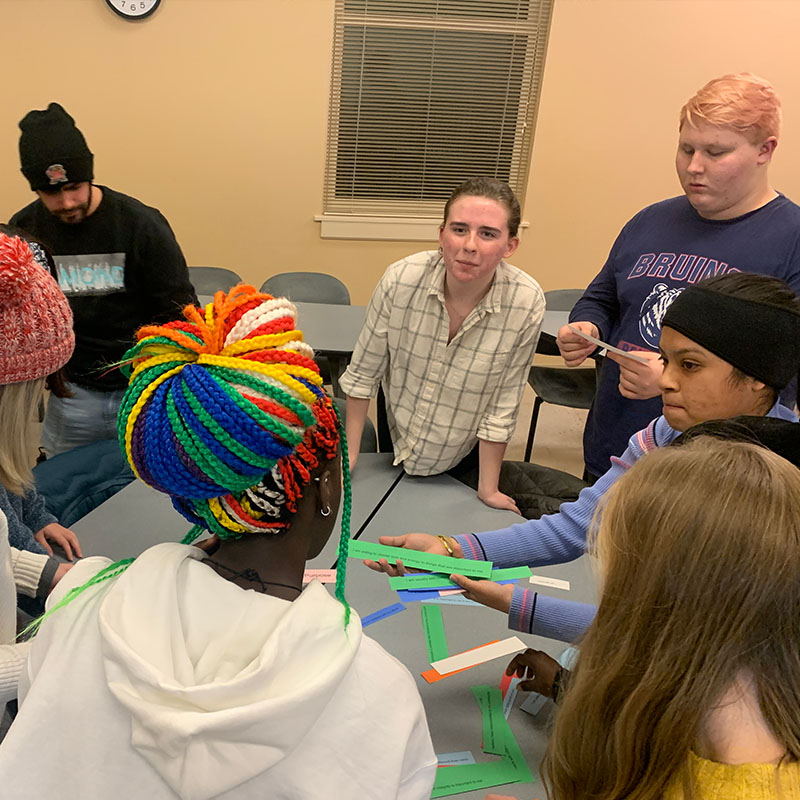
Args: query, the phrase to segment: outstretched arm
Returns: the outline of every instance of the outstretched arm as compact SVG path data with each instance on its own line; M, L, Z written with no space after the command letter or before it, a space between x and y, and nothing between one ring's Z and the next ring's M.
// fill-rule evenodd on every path
M480 500L490 507L509 510L519 514L519 509L513 499L499 490L499 477L503 459L507 446L507 442L492 442L479 440L479 469L478 496Z
M362 436L370 402L369 398L352 397L347 394L346 399L345 432L348 446L350 473L354 470L357 460Z

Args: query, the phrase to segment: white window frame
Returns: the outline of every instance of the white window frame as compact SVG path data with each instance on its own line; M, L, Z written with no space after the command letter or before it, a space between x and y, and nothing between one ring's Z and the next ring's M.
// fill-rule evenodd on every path
M336 0L334 46L329 113L323 212L314 219L321 223L321 237L327 238L377 239L429 241L436 239L443 201L440 188L439 196L430 199L412 200L377 198L345 198L336 196L337 158L339 142L345 26L385 29L400 28L406 37L410 30L513 34L524 43L508 69L522 71L514 134L513 154L507 166L509 171L495 176L507 180L521 200L524 196L528 176L553 0L485 0L485 5L502 4L507 8L515 6L526 16L495 18L489 14L471 16L459 13L459 6L465 9L475 8L475 0L394 0L398 7L412 3L429 13L413 15L391 12L392 0ZM470 74L469 64L464 65L465 82ZM387 171L385 179L390 186L393 177ZM475 139L475 146L480 147L482 141ZM362 62L361 69L368 69Z

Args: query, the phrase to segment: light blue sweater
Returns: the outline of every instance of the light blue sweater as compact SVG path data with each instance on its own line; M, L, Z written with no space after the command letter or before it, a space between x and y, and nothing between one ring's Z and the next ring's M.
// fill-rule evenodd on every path
M562 505L559 512L498 530L456 536L465 558L490 560L498 567L525 565L533 567L569 562L585 553L588 530L599 500L617 479L640 458L651 450L668 445L681 435L661 416L630 438L628 446L620 458L612 458L612 466L595 484L582 490L576 501ZM589 627L596 613L596 606L547 596L517 585L514 589L509 615L509 628L572 643ZM797 422L797 417L788 408L776 403L766 416Z

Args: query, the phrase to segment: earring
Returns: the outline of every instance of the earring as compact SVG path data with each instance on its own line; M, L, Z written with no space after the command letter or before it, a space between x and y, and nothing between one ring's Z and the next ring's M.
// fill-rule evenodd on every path
M331 513L331 507L327 504L325 508L321 509L320 514L324 517L328 517Z

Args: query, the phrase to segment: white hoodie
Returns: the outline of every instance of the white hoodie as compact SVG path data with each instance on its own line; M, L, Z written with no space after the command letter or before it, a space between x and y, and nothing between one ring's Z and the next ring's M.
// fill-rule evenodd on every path
M263 800L322 798L429 798L437 764L418 691L407 669L363 633L355 611L345 632L342 607L319 582L312 582L294 603L239 588L198 561L204 556L197 548L168 543L149 548L121 577L93 586L42 624L20 683L21 710L0 750L0 785L3 797L72 800L143 798L257 798ZM50 605L110 562L93 557L77 564L59 584Z
M37 554L20 551L9 547L7 518L0 510L0 721L3 718L6 702L17 697L17 685L30 645L26 643L16 643L17 613L17 590L22 591L26 594L35 595L41 573L48 558Z

